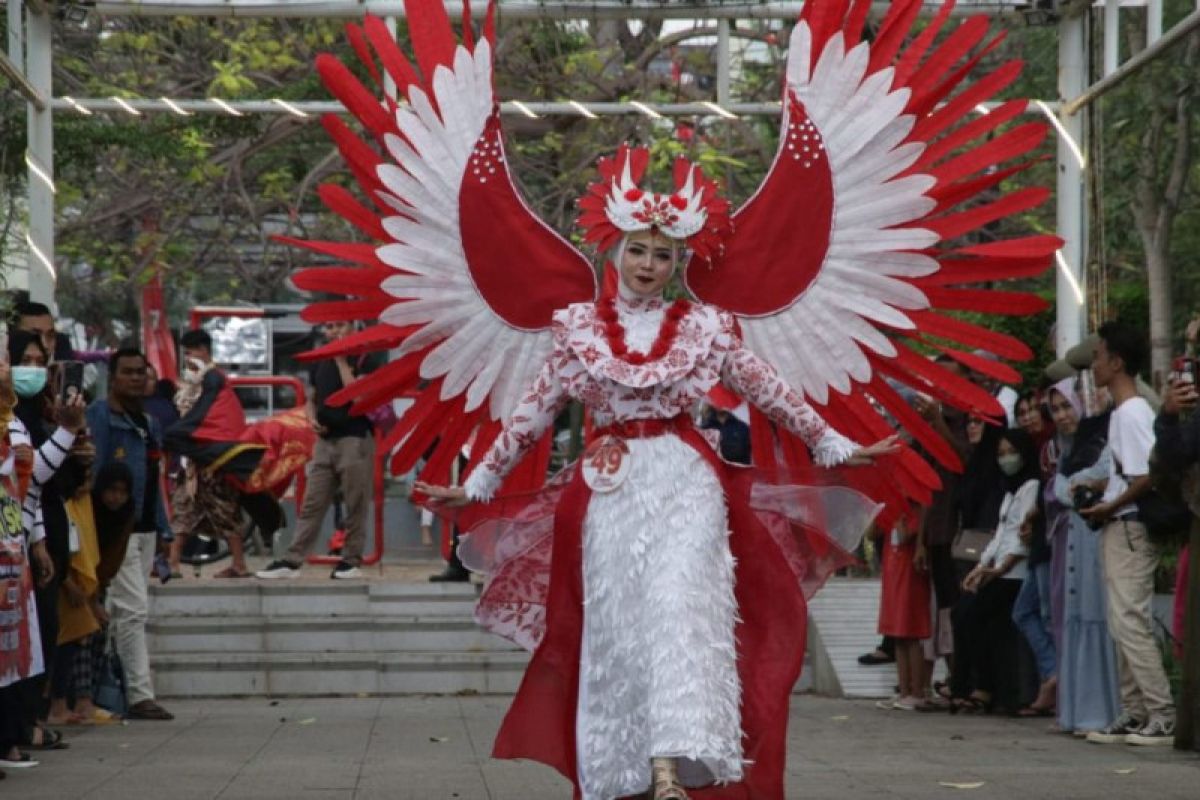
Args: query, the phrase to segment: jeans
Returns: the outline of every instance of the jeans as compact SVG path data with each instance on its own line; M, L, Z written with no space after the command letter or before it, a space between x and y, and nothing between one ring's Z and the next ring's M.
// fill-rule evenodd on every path
M1050 591L1050 562L1031 565L1013 607L1012 616L1013 622L1021 632L1032 649L1041 681L1045 681L1057 674L1057 662L1054 642L1051 632Z

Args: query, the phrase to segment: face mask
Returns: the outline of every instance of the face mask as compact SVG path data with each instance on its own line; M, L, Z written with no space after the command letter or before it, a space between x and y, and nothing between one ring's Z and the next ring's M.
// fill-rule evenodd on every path
M40 366L13 366L11 370L13 387L18 396L25 398L33 397L42 392L46 385L47 379L47 368Z
M198 360L190 357L186 362L183 372L183 378L186 382L193 383L199 383L202 379L205 366L204 362Z
M1022 457L1018 454L1001 455L998 459L998 463L1001 470L1005 475L1010 477L1018 474L1024 466Z

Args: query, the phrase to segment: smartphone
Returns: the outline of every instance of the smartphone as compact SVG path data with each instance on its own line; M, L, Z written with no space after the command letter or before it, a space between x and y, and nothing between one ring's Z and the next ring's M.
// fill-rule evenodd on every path
M65 405L75 397L83 397L84 366L81 361L57 361L58 375L58 388L60 402Z

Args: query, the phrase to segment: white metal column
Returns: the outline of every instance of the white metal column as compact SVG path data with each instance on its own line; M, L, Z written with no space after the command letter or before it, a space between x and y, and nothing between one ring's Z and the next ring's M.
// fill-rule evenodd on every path
M27 106L28 122L28 205L29 223L27 241L29 248L28 274L30 298L53 306L56 280L54 265L54 217L52 106L49 102L42 111L30 102ZM51 21L48 11L42 5L37 9L27 6L25 10L25 73L30 83L43 97L52 98L51 62L52 56Z
M1083 147L1085 114L1090 113L1085 110L1072 116L1059 115L1066 136L1060 135L1057 141L1057 226L1059 235L1064 241L1057 263L1056 298L1057 321L1055 339L1057 356L1064 357L1068 349L1079 342L1087 332L1087 287L1086 278L1087 232L1084 164L1068 144L1066 135L1080 145L1080 153L1087 153ZM1087 18L1085 13L1062 18L1059 23L1059 65L1058 88L1060 103L1079 96L1087 86Z

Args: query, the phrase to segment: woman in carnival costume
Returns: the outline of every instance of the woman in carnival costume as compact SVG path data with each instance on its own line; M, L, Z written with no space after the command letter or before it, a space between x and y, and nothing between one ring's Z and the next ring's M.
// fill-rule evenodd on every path
M440 0L410 0L406 5L415 65L376 18L347 27L351 43L377 88L369 89L330 55L316 62L322 79L367 130L364 139L333 114L324 120L369 204L336 185L321 187L322 200L372 240L359 243L287 240L351 265L305 269L293 277L298 288L351 296L307 308L308 320L369 319L379 323L308 355L315 359L398 347L399 358L331 398L364 410L402 392L416 392L415 402L384 441L395 471L406 471L437 441L417 488L470 531L460 549L466 563L489 576L476 613L482 625L535 651L494 747L496 757L536 759L561 771L586 800L609 800L649 791L654 798L782 798L788 701L805 652L806 600L849 555L871 521L889 528L911 503L927 503L939 481L929 464L896 442L885 415L895 419L940 463L959 469L958 457L888 383L889 379L964 410L996 418L1003 413L991 395L919 353L933 348L998 381L1017 381L1011 366L971 354L978 347L1012 359L1032 355L1020 342L940 313L940 309L1034 312L1044 304L1026 295L951 287L1039 273L1050 264L1058 239L1038 236L978 244L938 245L1046 199L1043 190L1023 190L959 209L1025 166L992 169L1037 147L1046 131L1037 123L996 131L1023 111L1023 101L1006 101L981 118L973 110L1015 79L1020 65L1006 63L972 85L963 79L988 49L986 19L970 19L935 45L953 5L948 2L912 42L904 41L922 7L919 0L896 0L870 43L860 40L871 2L842 0L806 4L789 48L779 152L760 189L735 215L700 169L681 159L673 167L673 190L659 195L640 185L650 161L646 149L622 146L580 203L585 239L611 259L616 285L600 293L590 260L530 212L510 178L493 86L494 6L478 40L466 5L460 43ZM730 466L692 424L688 412L719 382L752 404L753 466ZM546 481L552 423L572 398L590 415L590 444L581 459ZM469 475L461 488L445 487L451 463L470 438ZM677 272L689 300L663 294ZM406 103L378 98L390 81Z

